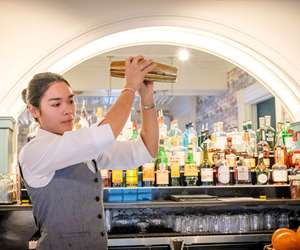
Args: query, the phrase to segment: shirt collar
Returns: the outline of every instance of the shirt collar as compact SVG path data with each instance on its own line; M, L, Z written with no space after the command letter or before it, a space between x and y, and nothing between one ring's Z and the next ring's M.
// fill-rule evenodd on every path
M37 130L36 137L47 136L57 136L57 135L53 133L48 131L41 128L38 128Z

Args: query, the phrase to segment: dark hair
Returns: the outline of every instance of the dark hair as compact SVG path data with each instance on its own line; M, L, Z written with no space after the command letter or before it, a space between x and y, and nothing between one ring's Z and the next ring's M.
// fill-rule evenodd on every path
M57 82L63 82L67 84L70 88L70 85L66 79L65 79L60 75L55 73L49 72L43 72L45 73L40 73L35 75L29 83L27 88L25 88L22 92L22 98L25 103L33 105L35 107L39 108L40 106L41 99L45 93L52 83Z

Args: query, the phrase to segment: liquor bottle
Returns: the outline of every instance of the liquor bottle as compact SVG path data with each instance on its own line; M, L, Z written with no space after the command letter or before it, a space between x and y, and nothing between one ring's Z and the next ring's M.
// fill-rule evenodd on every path
M139 134L138 131L138 127L137 122L135 119L132 123L132 130L131 137L130 139L134 141L135 140L137 139Z
M272 126L271 128L271 116L265 116L265 134L266 140L269 145L270 151L272 152L274 151L275 141L275 130Z
M80 116L78 124L78 128L85 128L90 126L89 122L89 118L85 105L85 101L83 101L81 109Z
M259 127L256 132L257 144L261 139L262 130L263 132L265 128L265 118L263 117L259 117Z
M217 166L217 185L229 185L230 183L230 169L226 160L225 159L225 155L226 154L222 153L220 155L220 160L218 165Z
M170 157L169 163L170 161L170 185L173 186L180 186L180 159L177 153L177 156L175 151L173 156L172 154Z
M168 159L167 154L166 154L164 146L164 140L162 139L160 139L159 151L157 157L155 165L156 171L156 185L159 186L168 186L169 184L169 178Z
M260 133L260 140L257 144L257 152L258 156L262 154L264 159L265 165L270 166L269 156L270 154L270 148L268 142L266 141L266 137L265 130L261 130Z
M104 187L111 187L111 170L105 169L101 169L100 171L102 182Z
M236 154L236 150L232 148L232 139L231 137L227 137L227 142L226 147L224 152L225 154L225 159L230 170L230 184L233 185L236 183L235 173L236 165L237 156Z
M218 150L224 151L225 147L226 147L227 137L226 133L224 131L224 127L223 122L217 122L216 126L215 139L215 148Z
M237 184L250 184L251 182L251 174L249 166L246 165L242 156L240 156L237 162L236 176Z
M185 162L184 169L184 174L185 182L187 186L197 186L198 182L198 175L199 171L194 160L193 155L193 148L192 144L189 144L188 149L187 157Z
M265 165L264 160L263 154L260 154L258 157L258 163L256 167L256 184L261 185L263 185L268 184L269 180L269 171L267 166Z
M143 186L148 187L154 186L155 182L155 167L154 163L147 163L142 166L142 172Z
M284 133L278 133L277 140L274 153L275 163L272 167L272 182L275 184L283 184L287 183L288 179L288 174L286 162L287 162L287 154L286 147L284 144L283 137Z
M169 130L167 135L168 137L168 146L171 150L172 151L177 150L181 150L182 144L181 146L182 138L182 131L179 129L177 120L172 120L170 126L170 130Z
M293 146L293 131L290 127L290 122L288 121L286 121L285 125L282 131L282 135L284 144L286 146L287 152L290 152L292 150Z
M254 130L252 128L252 121L248 120L250 121L247 121L247 131L249 135L249 147L250 145L249 149L248 154L252 156L253 158L256 154L256 134Z
M124 185L123 174L123 170L112 170L112 187L123 187Z
M185 129L183 133L182 141L182 145L187 151L189 144L189 128L188 126L190 125L186 124L185 127Z
M126 172L126 187L137 187L138 185L138 168L133 168L135 169L127 169Z
M190 121L188 125L189 135L188 133L189 139L189 144L192 144L193 146L194 151L195 149L198 145L198 138L197 133L194 127L194 124L191 122Z
M211 164L209 163L208 156L207 144L205 142L203 145L203 159L200 167L201 185L213 185L214 183L214 179L213 168Z
M161 139L165 139L167 136L167 125L166 125L164 120L163 111L161 110L159 110L158 118L159 128L159 138Z

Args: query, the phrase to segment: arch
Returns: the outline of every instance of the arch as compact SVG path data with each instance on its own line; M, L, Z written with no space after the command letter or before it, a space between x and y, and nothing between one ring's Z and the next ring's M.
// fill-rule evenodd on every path
M274 95L275 95L290 114L293 120L296 121L296 117L300 117L300 99L296 94L299 87L292 77L276 65L276 61L280 60L282 56L271 50L273 56L272 60L266 57L261 51L265 52L270 56L270 49L253 38L235 29L205 20L198 20L182 18L181 20L173 17L158 19L154 17L139 19L131 19L101 27L96 28L66 43L55 51L44 58L23 77L16 85L16 90L20 91L28 81L33 74L37 72L47 70L59 73L63 73L82 62L94 56L120 48L137 45L161 44L181 46L204 51L213 54L226 60L236 65L246 71L254 77L270 91ZM21 103L19 95L17 97L11 92L11 100L6 100L8 104L7 108L15 117L25 106ZM168 24L163 26L157 24L159 23Z

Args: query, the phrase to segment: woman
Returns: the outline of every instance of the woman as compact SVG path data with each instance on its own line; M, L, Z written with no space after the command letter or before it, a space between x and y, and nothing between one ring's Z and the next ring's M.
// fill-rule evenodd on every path
M107 235L104 229L101 176L97 168L112 168L119 166L126 168L132 168L150 161L156 156L158 145L158 127L153 95L153 83L143 84L144 76L155 67L151 60L146 60L141 56L129 58L126 62L126 84L115 104L110 108L102 122L90 128L83 128L76 131L72 131L75 112L74 95L68 82L59 75L51 73L43 73L35 75L28 85L25 97L28 109L40 127L35 138L25 145L19 155L20 168L23 174L25 184L32 201L34 216L41 233L37 248L41 250L48 249L80 249L84 250L107 249ZM128 118L135 95L137 91L141 97L142 127L140 136L136 142L116 142L116 138L120 133Z

